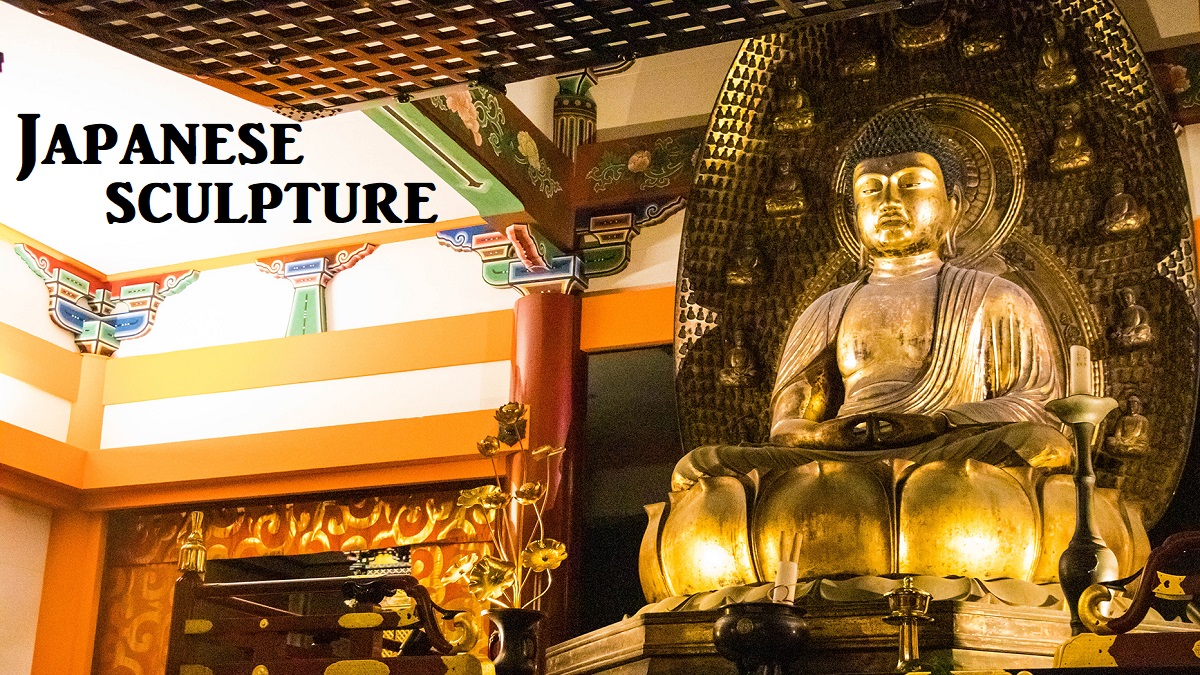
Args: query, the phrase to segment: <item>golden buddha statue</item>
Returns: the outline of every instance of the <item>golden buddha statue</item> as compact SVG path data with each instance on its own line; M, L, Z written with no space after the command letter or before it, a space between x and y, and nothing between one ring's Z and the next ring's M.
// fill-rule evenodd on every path
M753 385L758 380L758 372L755 360L747 345L747 338L744 330L736 330L733 337L733 346L727 351L725 359L725 367L718 372L718 379L721 384L728 387L744 387Z
M1081 108L1077 103L1069 103L1059 109L1058 131L1054 140L1054 148L1049 160L1051 172L1057 174L1067 173L1079 170L1091 165L1093 161L1093 152L1083 131L1077 127Z
M762 262L760 254L752 236L747 233L742 239L737 251L733 255L730 261L730 265L726 273L726 283L730 286L742 287L755 285L760 280Z
M1127 412L1120 417L1111 435L1105 439L1104 446L1105 452L1121 459L1126 458L1143 456L1149 452L1149 421L1142 413L1142 405L1139 397L1132 395L1127 398Z
M1137 202L1132 196L1125 192L1124 181L1120 174L1114 174L1110 182L1112 195L1106 203L1104 217L1101 223L1102 227L1107 234L1115 236L1122 236L1130 234L1143 228L1149 220L1148 209Z
M1118 324L1109 337L1120 347L1125 350L1134 350L1150 344L1153 338L1153 330L1151 325L1149 312L1137 302L1136 291L1131 287L1123 287L1117 291L1117 295L1121 309L1118 318Z
M957 146L918 113L898 112L874 119L850 149L846 166L854 166L851 188L857 234L869 258L868 271L856 281L827 292L800 313L784 343L771 399L770 445L704 446L687 453L674 468L670 511L654 540L663 578L676 595L772 578L785 542L804 542L790 553L802 576L897 573L1055 580L1059 554L1066 544L1057 523L1074 512L1068 477L1045 475L1070 470L1073 448L1043 405L1063 395L1051 334L1034 299L1022 287L990 272L953 265L954 237L962 202L964 173ZM1102 534L1126 564L1131 564L1129 519L1110 518L1101 522ZM1120 513L1113 494L1101 493L1104 509Z
M799 175L795 170L792 157L786 153L782 153L775 160L774 176L770 186L770 193L765 202L765 209L769 215L779 217L800 214L807 210L807 200Z
M801 86L799 75L795 73L787 73L784 77L773 121L773 127L778 131L784 132L805 133L812 131L815 125L815 115L810 103L808 95Z
M1044 34L1044 40L1045 44L1041 52L1039 64L1034 77L1035 88L1041 93L1045 93L1072 86L1078 82L1078 73L1062 43L1065 31L1061 24L1056 23L1053 28Z

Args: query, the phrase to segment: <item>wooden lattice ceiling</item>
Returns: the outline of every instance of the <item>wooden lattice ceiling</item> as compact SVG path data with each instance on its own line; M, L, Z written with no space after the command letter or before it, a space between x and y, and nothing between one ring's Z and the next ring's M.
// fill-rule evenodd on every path
M11 0L12 4L128 52L299 119L319 117L360 107L373 101L474 79L505 83L619 62L633 56L655 54L758 35L795 20L828 20L893 9L914 2L893 0L578 0L304 0L294 2L238 0L46 0L42 2Z

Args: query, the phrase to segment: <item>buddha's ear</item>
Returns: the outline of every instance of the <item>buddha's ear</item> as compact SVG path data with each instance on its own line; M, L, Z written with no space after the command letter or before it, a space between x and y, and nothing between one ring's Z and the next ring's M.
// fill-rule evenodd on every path
M948 200L951 212L951 216L949 220L951 227L956 227L960 224L958 222L964 211L963 206L964 202L962 186L956 184L948 194Z
M949 260L957 255L956 234L960 226L960 220L964 212L961 186L955 185L948 195L949 217L946 224L946 228L943 233L940 254L943 259Z

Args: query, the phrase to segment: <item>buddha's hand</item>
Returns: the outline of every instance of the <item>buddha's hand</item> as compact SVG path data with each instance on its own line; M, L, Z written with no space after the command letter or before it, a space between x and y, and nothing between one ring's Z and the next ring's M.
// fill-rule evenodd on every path
M892 448L909 446L930 440L945 433L949 427L948 419L944 415L938 414L929 415L896 413L869 413L870 420L869 424L871 447L878 448Z
M776 445L843 451L867 450L872 448L871 439L872 419L869 413L842 417L818 423L803 419L787 420L776 425L772 431L771 442Z
M819 423L803 420L789 420L776 425L772 432L771 443L778 445L840 451L861 451L899 447L916 444L936 437L947 431L948 423L944 416L894 413L866 413L837 418Z

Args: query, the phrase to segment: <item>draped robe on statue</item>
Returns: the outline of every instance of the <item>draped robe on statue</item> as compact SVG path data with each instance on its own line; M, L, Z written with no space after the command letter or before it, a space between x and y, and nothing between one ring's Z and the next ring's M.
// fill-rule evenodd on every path
M684 489L703 476L741 476L755 469L761 472L786 469L816 460L863 462L890 459L906 459L921 463L947 459L974 459L998 466L1027 464L1040 467L1069 466L1072 451L1056 420L1043 409L1046 402L1061 396L1050 346L1052 340L1034 300L1018 285L987 272L944 264L939 272L932 345L922 372L914 381L859 397L848 391L838 411L819 411L819 400L833 399L813 385L814 373L832 373L838 387L844 387L837 374L835 350L841 321L854 295L867 281L861 280L826 293L806 309L794 323L783 351L772 399L772 426L787 419L809 418L814 421L871 412L930 414L938 411L948 419L951 429L935 439L906 447L852 451L776 446L709 446L697 448L682 458L675 468L674 489Z

